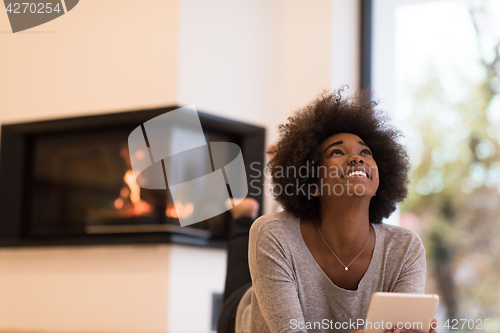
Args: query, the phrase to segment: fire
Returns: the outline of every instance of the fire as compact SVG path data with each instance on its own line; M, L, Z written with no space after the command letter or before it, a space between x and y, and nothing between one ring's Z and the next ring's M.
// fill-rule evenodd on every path
M124 203L122 198L117 198L114 202L114 204L115 208L120 209L123 207Z
M149 213L153 212L153 207L145 201L141 199L140 188L137 184L132 170L128 170L124 175L123 179L127 186L122 187L119 197L114 200L114 207L119 215L123 217L129 217L149 214ZM169 201L164 215L173 218L186 218L193 213L194 209L193 203L189 203L184 204L180 201L170 202ZM124 149L123 154L127 153ZM143 156L135 156L139 158Z
M116 199L114 203L117 209L121 209L124 204L123 199L129 196L133 207L131 212L127 212L127 215L140 215L152 212L153 209L152 206L140 198L140 187L136 184L133 172L132 170L128 170L125 174L123 178L129 189L125 187L120 191L120 198Z
M167 217L178 218L186 218L190 215L191 215L194 210L194 206L192 203L188 203L184 205L179 201L175 201L174 204L168 207L167 208L165 213Z

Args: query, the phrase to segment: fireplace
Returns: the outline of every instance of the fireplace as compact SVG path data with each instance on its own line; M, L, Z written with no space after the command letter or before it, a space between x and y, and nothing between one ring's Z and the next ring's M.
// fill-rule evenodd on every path
M162 108L37 122L3 125L1 135L0 162L0 246L8 246L89 244L185 242L198 245L223 246L227 235L230 214L226 212L203 221L186 227L179 227L179 214L190 215L194 208L191 203L175 204L169 190L145 189L137 185L132 171L127 143L129 134L148 120L178 108L178 106ZM262 189L255 192L256 184L263 184L263 174L265 129L199 112L200 120L206 142L233 142L241 148L248 183L253 182L248 193L262 205ZM186 167L197 168L196 163L189 162Z

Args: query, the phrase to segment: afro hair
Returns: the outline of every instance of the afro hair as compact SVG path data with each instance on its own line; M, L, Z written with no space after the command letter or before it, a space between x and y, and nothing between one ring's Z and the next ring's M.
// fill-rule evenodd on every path
M292 117L288 118L288 122L279 126L279 141L267 152L273 156L267 167L272 179L273 195L283 208L300 218L310 218L319 216L320 202L318 198L309 196L295 189L302 186L308 188L309 184L316 184L318 179L313 170L307 173L307 177L291 177L283 174L282 169L306 167L310 169L318 165L320 160L320 147L323 141L333 135L340 133L351 133L360 137L370 148L378 167L379 177L379 185L376 196L371 198L369 209L369 223L381 223L383 218L387 218L396 210L398 202L402 202L407 196L408 175L410 167L409 158L405 149L399 141L403 134L389 123L390 119L389 115L385 112L376 108L377 103L366 98L366 93L360 93L353 97L344 97L342 88L334 92L325 91L309 104L295 112ZM295 195L289 195L280 189L293 187Z

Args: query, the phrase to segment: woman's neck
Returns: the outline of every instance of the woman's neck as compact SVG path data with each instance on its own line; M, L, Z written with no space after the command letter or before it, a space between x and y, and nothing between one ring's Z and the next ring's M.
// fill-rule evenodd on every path
M338 255L349 255L357 251L364 246L368 240L370 231L369 218L369 208L370 198L362 197L351 197L347 198L337 197L328 202L321 202L321 206L319 216L321 233L333 251Z

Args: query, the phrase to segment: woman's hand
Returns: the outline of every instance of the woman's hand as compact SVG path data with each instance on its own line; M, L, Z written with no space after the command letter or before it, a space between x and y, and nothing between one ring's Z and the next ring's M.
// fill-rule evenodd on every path
M423 331L407 329L402 328L404 329L398 329L388 330L384 331L387 333L389 332L398 333L423 333ZM437 320L438 319L434 318L431 323L431 328L429 331L429 333L436 333L435 327L436 329L437 325Z

